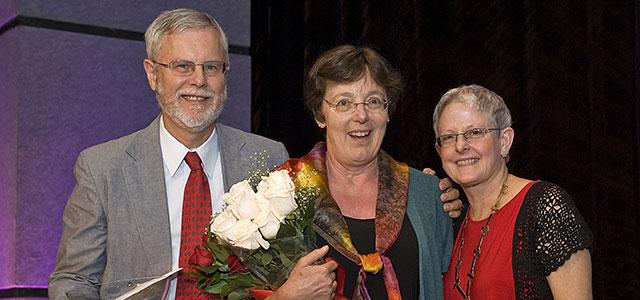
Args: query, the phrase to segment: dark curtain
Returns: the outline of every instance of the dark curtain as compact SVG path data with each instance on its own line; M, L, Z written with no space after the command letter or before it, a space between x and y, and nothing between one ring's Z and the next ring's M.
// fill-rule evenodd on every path
M321 52L343 43L372 46L402 72L406 83L406 92L390 122L383 148L396 158L418 168L429 166L444 174L434 148L431 118L435 104L445 91L461 84L477 83L502 95L512 112L516 137L509 170L521 177L551 181L565 188L571 195L593 231L595 239L592 251L594 295L596 299L630 299L640 295L640 254L638 248L640 183L639 152L640 109L638 87L640 83L638 67L640 29L637 22L640 11L636 1L447 1L286 1L267 0L252 2L253 110L253 131L284 142L293 157L302 155L323 137L302 105L302 86L305 72Z

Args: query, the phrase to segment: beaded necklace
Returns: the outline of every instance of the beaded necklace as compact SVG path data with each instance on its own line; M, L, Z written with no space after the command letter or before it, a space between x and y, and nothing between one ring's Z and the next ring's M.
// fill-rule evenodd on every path
M462 228L455 270L454 287L461 295L465 299L470 299L469 292L472 280L475 274L475 265L479 256L480 256L482 244L485 237L489 232L489 225L493 215L499 208L500 201L503 195L505 195L509 187L506 183L507 179L503 185L494 205L491 208L490 214L481 230L481 235L479 239L478 244L474 250L474 254L469 273L467 275L468 279L465 291L460 285L459 270L462 263L462 250L464 243L464 236L469 217L469 210L467 212Z

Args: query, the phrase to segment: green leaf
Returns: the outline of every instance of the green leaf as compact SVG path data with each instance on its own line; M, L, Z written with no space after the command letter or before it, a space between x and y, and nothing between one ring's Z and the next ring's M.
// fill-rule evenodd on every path
M231 271L231 269L228 264L226 264L222 266L218 269L222 272L225 273L227 273Z
M236 300L251 299L251 297L249 295L248 289L244 288L246 289L239 289L232 292L227 296L227 300Z
M266 253L266 251L264 254L260 255L260 263L265 266L269 264L273 259L272 255L270 253Z
M277 234L276 237L276 238L280 238L292 236L296 235L296 229L291 225L287 223L282 223L284 224L281 224Z
M223 273L217 272L215 273L214 273L212 277L211 277L213 281L218 281L222 278L222 274Z
M207 279L207 276L204 275L199 273L193 272L191 272L187 274L193 278L197 281Z
M253 286L253 279L251 275L249 274L243 273L227 283L220 291L220 295L224 297L228 296L231 293L241 288L248 288Z
M227 285L228 285L226 281L218 281L209 285L204 288L204 291L211 294L221 294L222 289Z
M316 247L316 234L312 227L310 226L305 228L304 233L306 245L309 249L310 250Z
M283 253L281 252L277 253L279 254L280 261L282 262L283 267L287 267L291 265L292 265L292 261Z
M228 259L229 253L226 248L219 244L217 242L215 239L209 239L207 243L206 247L212 251L216 259L217 260L226 264Z
M246 274L249 274L249 272L236 273L232 273L230 272L228 273L222 273L220 276L221 279L226 280L228 281L233 280L239 276Z
M274 243L276 242L272 243L270 249L266 251L273 252L278 252L282 251L281 246L279 243Z
M219 270L220 265L214 265L210 266L194 266L194 268L198 270L207 274L211 274Z

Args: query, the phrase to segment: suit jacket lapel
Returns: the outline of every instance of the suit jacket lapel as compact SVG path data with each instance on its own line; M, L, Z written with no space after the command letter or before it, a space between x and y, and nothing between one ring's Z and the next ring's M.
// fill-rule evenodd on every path
M246 142L240 135L234 134L234 130L217 122L216 126L219 142L219 146L221 158L224 187L225 191L229 191L230 187L234 184L247 178L250 174L244 174L247 170L251 170L250 165L250 158L245 156L242 152Z
M131 159L130 163L124 166L123 170L130 200L136 217L133 221L137 227L152 271L159 275L171 270L171 233L168 214L168 208L162 156L159 138L159 116L146 128L140 131L138 135L132 142L127 151Z

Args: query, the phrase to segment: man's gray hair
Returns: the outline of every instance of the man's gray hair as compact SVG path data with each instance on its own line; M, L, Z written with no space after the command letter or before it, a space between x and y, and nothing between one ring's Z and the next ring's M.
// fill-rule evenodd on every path
M187 30L205 27L209 26L217 29L220 34L220 42L222 45L225 57L224 58L228 65L229 58L228 53L228 41L225 33L216 20L207 13L185 8L162 12L149 26L145 33L145 42L148 59L155 59L161 48L160 42L164 36L176 32L182 32Z

